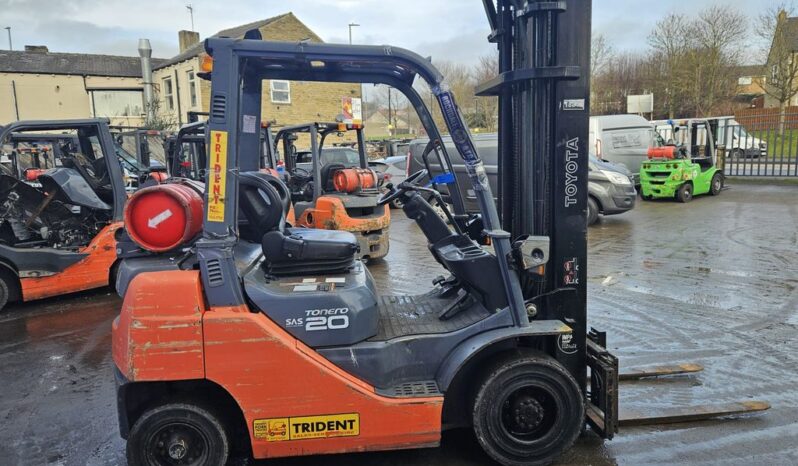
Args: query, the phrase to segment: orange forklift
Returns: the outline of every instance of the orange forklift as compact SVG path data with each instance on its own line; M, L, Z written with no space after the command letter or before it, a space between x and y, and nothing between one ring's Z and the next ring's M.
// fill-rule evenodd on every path
M20 165L27 159L21 154L8 154L15 162L15 170L28 176L22 177L7 173L0 174L0 310L13 301L28 301L105 286L111 282L117 257L115 235L122 225L122 215L126 197L124 177L106 121L101 119L52 121L18 121L0 128L0 143L3 149L16 150L10 141L47 132L60 134L57 155L48 169L35 169Z
M484 167L453 96L432 63L418 55L396 47L262 41L259 31L248 31L244 39L210 38L203 44L213 63L204 76L212 81L208 138L210 174L203 194L185 192L175 179L133 195L125 215L142 223L175 204L184 206L151 231L130 224L116 289L125 300L112 328L120 433L127 441L127 459L132 465L224 465L232 454L267 458L438 446L445 428L470 427L485 453L504 466L548 464L569 448L587 425L602 438L611 438L618 430L618 360L604 348L605 334L586 329L586 218L588 94L589 70L590 2L540 2L537 9L514 11L515 1L484 2L493 26L506 32L501 44L524 44L527 51L534 49L531 40L513 40L512 31L526 31L527 21L562 40L533 43L548 50L553 42L565 47L562 56L577 65L514 72L501 57L499 77L481 89L511 97L505 86L529 84L529 79L562 73L574 81L526 88L525 92L557 89L571 103L546 107L542 115L553 118L551 143L518 169L507 165L530 146L509 144L515 128L538 128L522 119L541 116L532 111L500 113L500 127L511 131L500 138L500 169L512 172L545 161L535 175L517 177L519 194L548 198L526 210L509 211L500 219ZM380 197L379 207L398 199L427 240L430 254L446 271L426 292L411 296L380 295L370 273L356 257L359 242L351 232L286 226L279 192L258 171L258 136L246 121L260 121L263 82L270 79L386 84L405 94L432 141L441 141L441 133L413 82L424 79L433 93L481 211L467 222L480 222L491 246L482 247L462 229L459 218L467 217L457 194L465 191L451 174L439 178L454 202L451 226L441 219L426 199L441 195L426 185L430 170L421 169ZM174 250L164 250L157 241L162 233L177 239ZM445 145L440 145L442 165L452 167Z
M362 125L339 122L329 123L314 122L282 128L275 136L276 147L282 145L289 180L288 184L297 216L297 225L303 227L352 232L357 238L360 249L359 257L363 260L381 259L388 254L389 246L390 208L378 204L380 191L378 175L368 164ZM342 136L346 131L354 131L357 138L356 148L344 146L325 147L325 143L330 135ZM301 134L309 135L310 150L298 151L295 144Z

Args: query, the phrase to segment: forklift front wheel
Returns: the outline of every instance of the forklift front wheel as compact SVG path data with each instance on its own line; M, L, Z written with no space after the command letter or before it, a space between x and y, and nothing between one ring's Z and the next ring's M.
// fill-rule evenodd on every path
M712 178L711 181L710 194L714 196L719 194L723 187L723 176L719 173L715 173Z
M526 466L549 463L571 446L579 435L584 424L585 409L584 402L579 386L571 375L559 362L544 354L536 352L511 353L492 365L476 395L472 414L475 435L485 452L499 463L506 466Z
M205 409L193 404L177 403L169 403L146 411L136 422L130 432L127 444L127 458L129 465L162 466L180 464L203 466L222 466L226 464L229 452L229 443L224 427L217 417Z
M693 186L690 182L686 182L680 186L676 193L676 198L679 202L683 203L687 203L691 201L693 197Z

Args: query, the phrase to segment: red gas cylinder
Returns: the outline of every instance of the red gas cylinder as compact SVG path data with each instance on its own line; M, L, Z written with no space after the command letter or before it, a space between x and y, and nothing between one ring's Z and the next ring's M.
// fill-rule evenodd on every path
M37 180L39 176L45 172L46 170L42 169L38 169L30 168L25 171L26 181L28 181L32 182Z
M677 147L673 146L664 146L662 147L650 147L647 154L649 159L657 158L672 159L676 158Z
M143 249L154 252L162 252L171 250L185 244L196 236L202 228L204 206L202 197L198 192L186 185L171 183L148 187L136 192L129 200L125 208L124 215L125 228L129 236Z
M149 174L149 178L156 182L157 183L162 183L166 181L169 177L168 173L160 171L156 171Z
M371 169L353 168L337 170L333 176L333 184L336 190L343 193L352 193L364 189L374 188L377 182L375 173Z

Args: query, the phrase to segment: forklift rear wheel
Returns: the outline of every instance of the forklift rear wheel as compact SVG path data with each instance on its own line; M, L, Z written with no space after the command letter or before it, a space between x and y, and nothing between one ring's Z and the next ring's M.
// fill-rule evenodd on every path
M130 432L127 444L127 459L129 464L148 466L186 465L197 466L222 466L226 464L229 452L229 445L226 432L219 419L209 411L194 404L178 403L169 403L146 411L136 422Z
M486 453L499 463L506 466L527 466L549 463L572 445L580 433L584 422L585 411L584 402L580 389L573 377L559 362L544 354L536 352L513 353L499 360L491 367L477 393L472 413L475 436Z
M676 197L677 200L682 203L686 203L691 201L693 197L693 188L692 183L686 182L677 190Z
M598 205L594 199L588 196L587 207L587 222L588 226L592 225L597 222L599 216L599 212Z
M4 310L9 301L10 295L10 285L7 281L5 274L0 274L0 313Z
M710 194L714 196L718 195L722 189L723 185L723 178L720 173L716 173L712 176Z

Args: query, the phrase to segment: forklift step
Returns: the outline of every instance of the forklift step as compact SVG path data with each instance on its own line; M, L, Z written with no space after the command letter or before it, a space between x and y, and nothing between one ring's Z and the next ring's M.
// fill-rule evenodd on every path
M645 378L650 378L686 374L700 372L705 368L702 365L693 363L683 363L685 364L656 366L636 368L629 368L619 373L619 380L624 381L639 380Z
M433 379L429 381L409 382L385 389L376 389L377 393L384 396L395 398L415 398L438 397L442 396L437 384Z
M770 404L763 401L739 402L659 409L649 409L645 408L639 409L620 409L619 423L621 427L654 425L698 421L724 417L748 414L764 411L770 408Z

